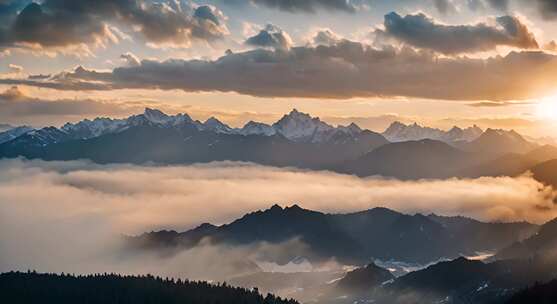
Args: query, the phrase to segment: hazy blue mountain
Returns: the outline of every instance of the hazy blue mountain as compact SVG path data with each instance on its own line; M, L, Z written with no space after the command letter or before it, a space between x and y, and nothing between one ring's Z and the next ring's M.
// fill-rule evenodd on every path
M324 169L362 176L378 175L406 179L516 175L520 174L537 164L557 156L556 148L549 146L540 147L526 140L516 132L490 129L476 137L480 130L476 128L466 129L454 128L436 135L440 140L427 139L390 143L380 134L362 129L354 124L336 127L294 109L272 125L250 121L243 128L233 128L212 117L203 122L194 120L186 114L168 115L158 110L146 108L144 113L121 119L99 118L66 124L60 128L50 127L34 130L23 130L9 134L0 133L0 157L22 157L50 160L65 160L88 159L100 163L141 163L184 164L217 161L244 161L276 166L291 166L313 169ZM422 130L437 130L430 128L392 124L389 134L402 129L418 138L427 136Z
M291 113L282 118L280 125L284 127L272 135L242 135L241 131L230 128L213 118L203 123L193 120L185 114L170 116L154 109L146 109L144 114L132 116L126 119L116 120L102 118L73 124L67 124L61 129L50 127L30 132L0 145L0 156L5 157L23 156L48 160L63 160L88 159L101 163L140 163L151 162L169 164L204 162L224 160L247 161L270 165L285 166L295 166L307 168L324 168L359 156L377 147L388 143L382 136L371 131L345 127L333 128L318 132L314 130L312 138L291 140L283 135L293 136L295 130L303 128L287 121L307 121L314 123L319 120L298 112Z
M470 127L463 129L456 126L447 131L436 128L421 126L416 123L408 125L395 121L381 134L392 142L417 141L427 139L442 141L447 143L462 142L467 142L475 140L483 133L482 129L476 126Z
M32 127L26 126L21 126L19 127L11 127L0 133L0 144L10 141L25 134L34 130Z
M552 160L535 165L529 170L532 172L535 179L547 185L554 186L552 187L557 188L557 158Z
M494 129L488 129L476 139L470 142L463 142L456 146L467 152L473 152L488 157L494 157L503 155L509 153L519 153L521 154L531 152L540 146L528 141L522 136L514 130L509 131Z
M557 218L544 224L539 228L538 232L530 237L520 241L518 241L505 248L501 249L493 258L494 260L513 259L529 259L538 256L557 256Z
M354 160L351 160L336 168L338 171L364 176L379 175L407 179L430 178L443 178L453 176L460 169L471 165L475 163L476 159L474 155L460 150L440 141L425 139L426 140L401 142L384 145Z

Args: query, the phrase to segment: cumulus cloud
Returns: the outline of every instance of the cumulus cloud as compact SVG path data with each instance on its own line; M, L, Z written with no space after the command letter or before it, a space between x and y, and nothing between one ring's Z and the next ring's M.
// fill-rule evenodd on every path
M24 68L21 66L14 64L9 64L8 67L11 73L15 73L18 74L23 72Z
M277 26L270 24L268 24L265 28L261 30L255 35L248 38L244 43L251 46L260 47L271 48L281 50L285 50L289 49L292 45L292 40L288 34Z
M192 92L205 91L236 92L248 95L270 97L295 97L342 98L380 96L402 96L449 100L489 100L493 101L529 99L543 96L553 91L557 73L557 57L540 51L524 52L512 52L507 55L488 58L441 58L434 54L404 47L399 49L391 47L375 48L365 44L344 39L333 45L293 47L286 51L277 51L262 49L227 54L215 60L194 60L172 59L164 61L143 60L139 66L117 68L110 72L101 72L79 68L72 72L65 72L44 80L28 79L0 79L0 83L14 85L21 84L65 90L110 90L128 88L155 89L179 89ZM237 76L241 70L242 77Z
M312 13L319 9L323 9L333 11L356 12L356 7L352 2L352 0L247 0L256 5L261 5L282 10L285 11L295 13L303 12L304 13Z
M318 31L317 31L313 37L312 42L316 45L324 45L328 46L337 44L338 43L342 40L342 38L331 30L329 29L323 29Z
M94 1L90 0L80 1L47 0L40 3L32 2L18 10L11 6L7 8L0 8L4 15L0 22L0 49L5 49L17 47L54 49L73 48L87 49L89 45L102 46L109 42L115 42L119 41L120 31L111 24L118 24L138 33L150 44L156 46L189 46L193 40L210 41L221 38L229 32L224 23L224 15L219 10L212 6L195 6L183 1L171 1L167 0L158 2L143 0Z
M129 66L136 66L140 65L140 61L138 57L132 53L130 52L126 52L120 56L120 60L121 59Z
M464 53L469 53L493 50L498 46L509 46L524 49L533 49L539 47L534 35L529 30L527 26L514 16L502 16L495 19L496 24L479 23L472 25L447 25L439 23L422 13L402 17L396 13L386 14L384 23L385 29L385 34L406 44L419 48L431 50L449 55Z

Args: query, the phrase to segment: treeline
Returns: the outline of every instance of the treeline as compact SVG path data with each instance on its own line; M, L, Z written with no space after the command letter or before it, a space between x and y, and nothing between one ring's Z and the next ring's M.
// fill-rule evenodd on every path
M81 275L77 276L65 274L41 274L34 272L11 272L0 274L0 303L6 303L15 304L19 303L94 304L171 304L175 303L188 304L299 304L295 301L283 299L270 294L264 297L255 289L251 290L243 288L231 287L225 283L219 284L213 284L205 282L155 277L150 275L142 276L125 276L114 274Z
M536 284L517 293L506 304L526 304L530 303L534 304L553 304L557 303L557 280L554 280L547 283L541 284Z

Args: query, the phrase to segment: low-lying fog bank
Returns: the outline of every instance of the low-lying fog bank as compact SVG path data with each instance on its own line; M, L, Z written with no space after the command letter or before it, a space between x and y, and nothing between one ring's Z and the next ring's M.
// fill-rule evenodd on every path
M151 273L200 279L221 279L259 266L250 263L261 251L303 249L303 244L292 242L277 245L261 244L234 248L208 245L195 248L171 257L153 255L127 256L117 252L119 236L123 234L138 234L145 231L164 229L185 230L204 222L219 224L226 223L248 212L269 207L274 203L285 204L297 203L305 208L327 212L350 212L381 206L408 213L420 212L470 216L478 219L507 221L524 220L540 223L557 216L554 204L555 195L553 189L545 187L528 176L491 178L409 181L401 181L378 178L362 178L326 172L316 172L285 168L281 169L250 164L226 162L186 166L153 167L124 165L98 165L87 162L54 162L15 160L2 160L0 164L0 271L35 269L41 271L83 273L92 272Z

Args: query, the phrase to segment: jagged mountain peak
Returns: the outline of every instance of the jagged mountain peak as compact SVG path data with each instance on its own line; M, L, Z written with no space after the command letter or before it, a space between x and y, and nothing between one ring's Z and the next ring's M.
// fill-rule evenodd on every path
M203 129L213 131L219 133L233 133L234 131L231 127L225 124L216 118L214 117L209 117L203 124Z
M18 137L28 133L34 131L35 129L29 126L20 126L18 127L14 127L3 132L0 132L0 144L14 139Z
M430 139L442 141L447 143L451 143L461 141L469 142L474 140L480 136L483 131L476 126L464 129L454 126L447 131L436 128L422 126L416 122L412 124L407 125L398 121L395 121L382 133L389 141L394 142L410 141L415 140Z

